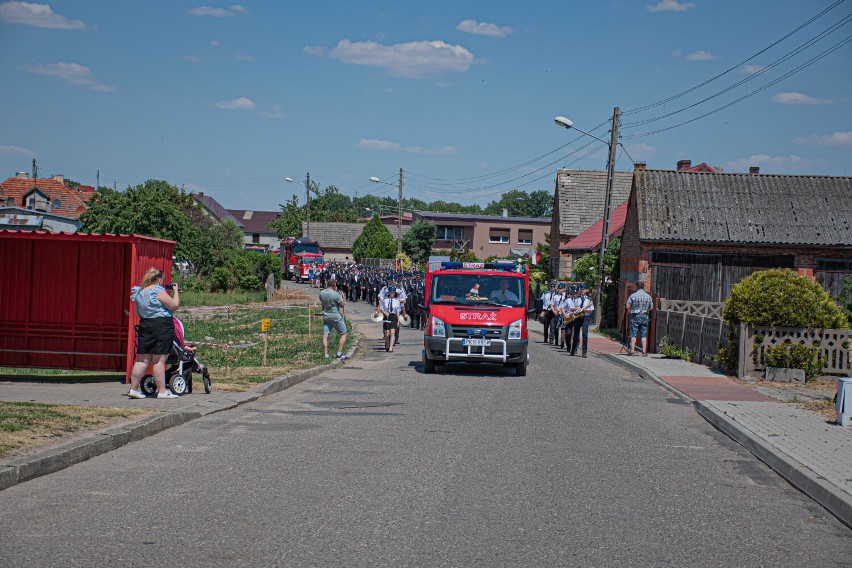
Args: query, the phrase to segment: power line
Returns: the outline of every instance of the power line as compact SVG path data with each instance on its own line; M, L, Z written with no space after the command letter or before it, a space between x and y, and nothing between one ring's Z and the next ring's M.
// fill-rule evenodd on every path
M737 104L791 76L806 68L844 46L852 41L852 34L819 54L771 82L740 97L722 106L701 115L677 124L667 127L644 133L636 134L624 137L624 139L633 139L645 137L667 131L694 122Z
M653 103L634 109L627 110L622 113L624 115L634 114L660 106L690 93L724 76L759 56L817 20L830 11L844 2L846 0L838 0L814 16L780 38L768 46L733 66L711 78L701 83L679 93Z

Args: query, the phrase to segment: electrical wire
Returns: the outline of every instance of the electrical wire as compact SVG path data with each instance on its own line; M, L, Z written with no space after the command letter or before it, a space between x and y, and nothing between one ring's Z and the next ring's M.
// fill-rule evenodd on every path
M701 100L680 109L661 115L651 118L631 123L627 123L620 126L624 129L634 128L655 122L678 114L707 102L744 84L760 77L779 65L787 61L826 37L852 21L852 14L850 14L810 40L794 49L765 67L760 71L725 88Z
M808 67L818 61L836 51L852 41L852 34L821 53L771 82L711 111L672 126L651 131L627 136L624 137L625 140L631 139L635 139L649 136L677 128L696 121L721 111L747 99Z
M844 2L846 0L838 0L814 16L766 47L724 71L711 78L688 89L662 100L633 109L629 109L622 112L623 115L629 115L645 111L665 104L688 94L726 75L759 56L809 25L829 12Z

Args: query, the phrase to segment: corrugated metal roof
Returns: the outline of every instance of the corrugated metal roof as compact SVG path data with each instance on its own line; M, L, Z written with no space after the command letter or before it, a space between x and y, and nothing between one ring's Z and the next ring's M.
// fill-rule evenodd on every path
M640 239L644 240L835 246L852 246L852 178L842 177L779 175L728 173L698 173L647 170L637 173L636 182L638 195Z
M585 170L569 170L557 170L556 196L559 214L559 235L577 236L603 216L607 179L607 171ZM610 203L611 208L625 201L629 195L633 178L633 172L614 172L613 187Z

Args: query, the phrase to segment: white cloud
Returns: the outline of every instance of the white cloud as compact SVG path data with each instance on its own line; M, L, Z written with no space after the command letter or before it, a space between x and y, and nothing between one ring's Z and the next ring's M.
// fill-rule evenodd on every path
M268 118L277 119L285 119L286 115L283 111L283 107L274 104L271 111L261 112L260 115Z
M512 28L507 26L503 27L494 24L483 22L478 22L473 19L466 19L458 24L457 29L458 30L472 34L496 37L504 37L513 33Z
M62 62L54 64L41 64L26 66L22 66L23 70L33 73L38 74L58 77L70 85L85 87L92 90L102 92L117 92L117 87L98 82L89 68L75 63L67 63Z
M628 146L628 152L631 156L642 157L648 156L655 153L657 150L657 148L648 144L642 143L639 143Z
M192 62L197 63L201 61L201 59L198 55L194 54L184 55L183 58L184 60Z
M793 140L794 143L807 145L829 147L852 147L852 131L839 131L828 135L818 135L814 134L806 137L800 137Z
M782 156L772 156L761 154L741 159L726 162L724 165L727 169L745 171L752 166L759 166L767 169L774 173L783 173L800 172L819 165L820 161L800 157L796 155Z
M741 72L745 74L756 74L766 71L767 67L759 65L746 65L742 68Z
M211 46L216 47L220 46L221 45L221 41L219 40L211 40L209 43Z
M448 146L433 148L429 148L417 146L403 147L399 144L391 141L361 138L357 146L360 148L367 149L385 151L402 151L407 153L425 155L452 155L457 154L457 149L452 146Z
M86 25L80 20L72 20L53 12L50 5L13 1L0 4L0 21L21 24L36 27L58 29L83 29Z
M32 156L37 155L37 152L26 148L9 145L0 145L0 155L21 155Z
M242 5L231 5L228 9L203 6L190 9L189 14L202 17L206 16L218 18L232 17L238 14L248 14L247 10Z
M672 11L683 12L695 6L691 3L681 3L674 0L662 0L656 4L646 6L646 9L650 12Z
M255 110L256 106L254 102L244 96L230 101L222 101L211 105L211 108L219 110Z
M771 97L771 101L781 104L792 104L815 105L821 105L830 104L832 101L828 99L816 98L802 93L794 92L779 92Z
M457 149L452 146L446 146L434 148L427 148L417 146L413 147L406 147L405 152L414 154L431 155L453 155L457 154Z
M351 42L347 40L341 40L336 47L326 52L323 48L305 47L304 52L320 56L325 55L349 64L364 65L384 68L390 75L409 78L417 78L427 75L448 72L464 72L475 62L473 54L461 46L448 44L442 41L418 41L387 46L370 41L366 42Z
M303 52L307 54L319 57L324 57L327 52L326 48L319 46L307 46L303 48Z
M704 61L715 60L716 56L711 53L703 51L696 51L685 56L684 59L686 61Z
M383 140L369 139L361 138L357 146L357 147L362 148L376 150L391 151L400 150L400 145L393 142Z
M242 61L254 61L254 56L248 54L242 53L236 53L231 57L235 60Z

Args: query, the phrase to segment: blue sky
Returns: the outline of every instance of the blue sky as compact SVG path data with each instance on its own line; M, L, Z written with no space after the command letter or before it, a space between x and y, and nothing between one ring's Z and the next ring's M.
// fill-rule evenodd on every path
M763 173L852 176L852 43L852 0L847 0L753 59L745 61L834 4L834 0L701 0L480 2L448 1L279 2L242 0L240 4L175 1L53 1L46 3L0 2L0 180L31 168L36 157L41 178L56 173L93 186L99 169L102 185L124 187L159 178L192 191L204 191L231 209L274 210L294 193L303 196L306 171L323 186L334 184L345 194L397 194L394 186L369 183L372 175L394 184L402 167L406 196L485 204L511 189L552 191L557 168L606 169L606 146L580 133L555 127L554 116L569 116L577 127L605 139L614 106L622 108L618 170L632 170L631 160L647 162L649 168L671 169L682 159L708 163L736 173L758 165ZM771 65L830 28L835 30L785 61ZM643 109L728 72L701 87L654 108ZM751 94L722 111L684 123ZM815 62L808 62L840 43L840 47Z

